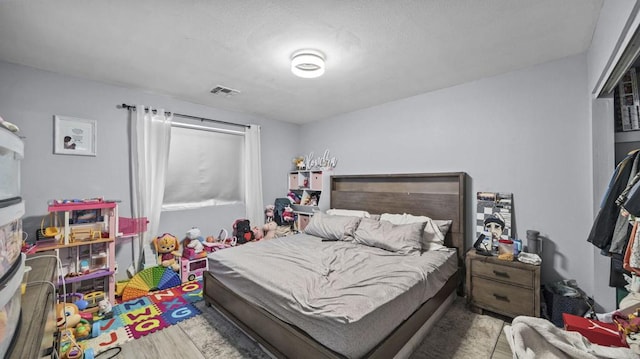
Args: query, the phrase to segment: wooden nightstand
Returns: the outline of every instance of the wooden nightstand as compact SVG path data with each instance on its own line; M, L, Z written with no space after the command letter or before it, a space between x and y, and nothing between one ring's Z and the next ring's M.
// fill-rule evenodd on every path
M531 265L516 261L508 261L500 260L495 256L490 257L476 254L474 248L466 254L466 291L467 301L471 306L511 317L522 315L540 317L540 266Z

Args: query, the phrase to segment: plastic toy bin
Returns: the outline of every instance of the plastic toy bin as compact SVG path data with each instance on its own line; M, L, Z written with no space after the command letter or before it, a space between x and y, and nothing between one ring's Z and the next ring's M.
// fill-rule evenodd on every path
M20 163L23 157L24 149L24 145L18 136L4 129L0 128L0 200L3 200L20 196Z
M12 268L0 283L0 317L2 317L2 331L0 331L0 357L5 358L9 356L15 343L20 326L21 300L21 284L23 279L24 265L24 260L20 257L20 259Z

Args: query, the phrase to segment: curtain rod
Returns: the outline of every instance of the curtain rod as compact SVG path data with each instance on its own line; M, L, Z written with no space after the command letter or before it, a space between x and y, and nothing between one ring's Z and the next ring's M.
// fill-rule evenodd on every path
M167 112L168 114L172 114L175 116L203 121L207 121L217 123L234 126L249 128L251 127L250 125L233 123L225 121L210 119L177 113ZM137 106L128 105L123 103L123 104L116 106L119 108L135 111ZM144 111L149 111L151 108L145 108ZM157 111L154 109L150 110L154 113Z

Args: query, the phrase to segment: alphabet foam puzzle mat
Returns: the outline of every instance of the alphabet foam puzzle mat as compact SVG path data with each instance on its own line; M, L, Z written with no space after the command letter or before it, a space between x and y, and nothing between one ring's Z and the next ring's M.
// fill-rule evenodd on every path
M112 347L163 329L201 313L192 303L202 300L202 282L194 281L160 291L148 293L147 295L113 306L113 318L100 320L94 323L92 337L81 341L85 348L93 348L95 355Z

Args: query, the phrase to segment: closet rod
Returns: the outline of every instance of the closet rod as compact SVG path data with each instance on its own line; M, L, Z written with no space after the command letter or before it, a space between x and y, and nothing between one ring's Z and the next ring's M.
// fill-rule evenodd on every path
M239 127L250 128L250 125L233 123L224 121L205 118L188 115L177 113L173 113L173 116L175 116L192 119L203 121L207 121L217 123ZM117 107L128 110L132 111L136 111L136 106L128 105L123 103L123 104L117 106ZM149 111L149 108L145 108L144 111ZM153 114L157 110L152 110ZM166 113L171 114L171 111Z

